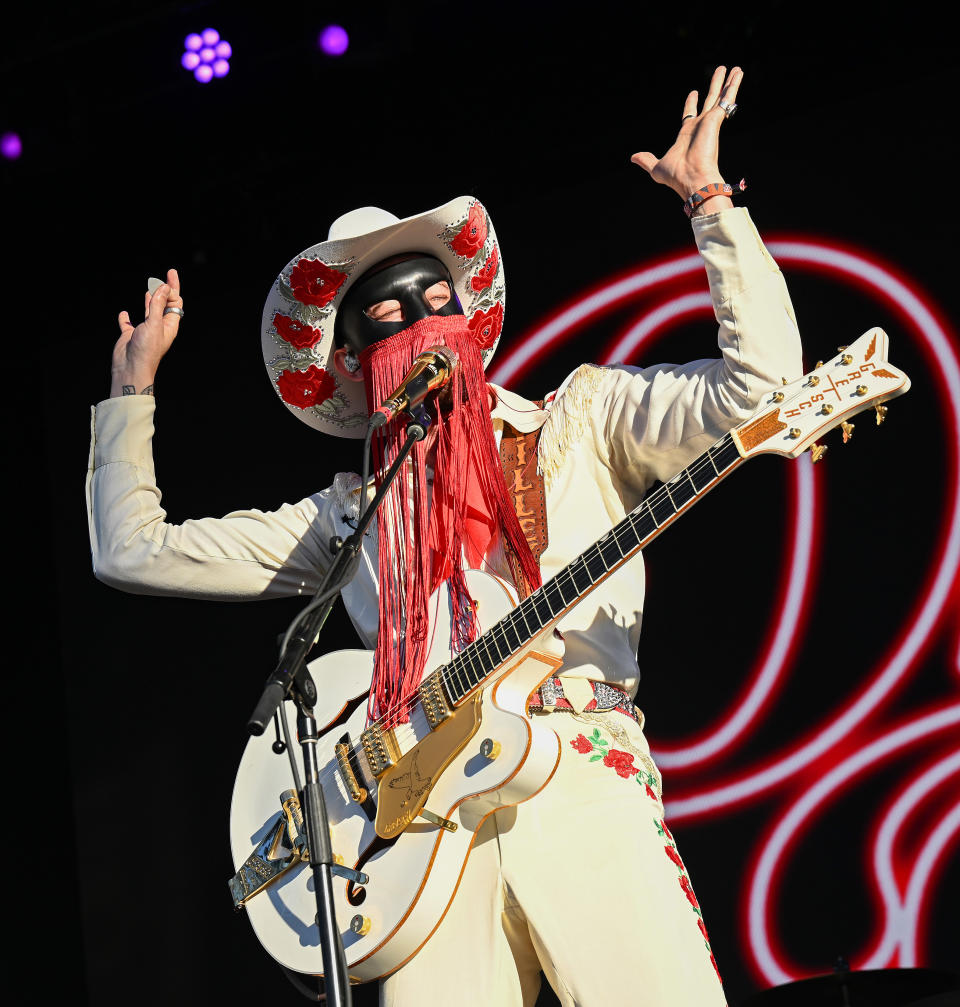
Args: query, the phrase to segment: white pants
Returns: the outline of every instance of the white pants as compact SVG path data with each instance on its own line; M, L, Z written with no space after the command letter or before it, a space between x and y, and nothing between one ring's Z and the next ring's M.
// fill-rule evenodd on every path
M419 954L381 984L381 1007L405 1007L434 1002L457 1007L532 1007L538 995L541 969L563 1005L590 1007L724 1007L725 1000L692 886L663 817L658 780L641 727L621 713L579 714L557 710L534 715L547 718L561 738L563 753L554 779L532 800L489 816L478 834L456 896L440 926Z

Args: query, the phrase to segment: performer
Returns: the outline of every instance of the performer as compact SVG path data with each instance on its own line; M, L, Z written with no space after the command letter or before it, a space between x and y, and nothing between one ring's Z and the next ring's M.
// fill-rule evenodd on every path
M668 479L754 410L766 391L801 374L799 334L783 278L743 208L734 208L717 163L718 131L734 109L742 72L719 67L701 105L695 90L686 97L678 139L662 158L639 152L632 160L683 198L706 269L719 329L720 357L681 365L579 367L541 405L483 380L500 338L505 294L501 251L487 210L468 196L404 220L372 207L350 212L333 223L328 238L292 259L272 287L263 314L262 344L271 381L291 412L323 433L362 438L369 415L424 348L444 344L456 353L460 363L426 442L415 448L406 483L399 479L364 547L364 564L342 596L365 646L377 648L371 704L374 716L390 711L415 689L424 670L431 590L445 582L455 604L454 645L462 645L476 634L464 570L490 570L524 594L554 574L638 504L653 481ZM538 796L488 817L476 839L457 893L441 925L419 953L382 983L382 1004L421 1003L428 988L449 1004L534 1004L543 970L563 1004L721 1005L726 1001L697 898L663 814L660 777L643 734L643 716L633 705L640 675L636 658L644 595L644 567L639 555L612 575L560 621L564 664L532 700L533 717L548 717L564 749L555 777ZM156 368L177 334L184 308L177 273L171 269L136 328L122 311L110 398L95 407L87 496L96 577L126 591L208 598L254 598L313 593L328 562L331 536L348 536L360 506L360 476L340 473L329 488L269 514L254 509L170 526L160 505L151 452ZM527 434L536 434L533 464L519 464L506 486L497 447L525 451ZM392 424L380 443L381 461L396 449L401 424ZM538 491L544 520L535 520Z

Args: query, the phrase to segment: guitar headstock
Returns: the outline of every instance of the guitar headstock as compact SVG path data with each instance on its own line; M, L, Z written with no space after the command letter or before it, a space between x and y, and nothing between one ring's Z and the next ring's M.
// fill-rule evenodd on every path
M887 408L881 404L910 390L910 380L904 372L891 365L887 359L888 337L882 328L874 328L867 331L850 346L842 347L835 357L798 379L766 394L753 417L734 429L732 435L742 456L746 458L762 453L774 453L795 458L808 448L812 448L813 460L817 461L825 448L814 443L820 436L841 425L845 442L852 433L851 417L869 408L875 409L878 424L882 421Z

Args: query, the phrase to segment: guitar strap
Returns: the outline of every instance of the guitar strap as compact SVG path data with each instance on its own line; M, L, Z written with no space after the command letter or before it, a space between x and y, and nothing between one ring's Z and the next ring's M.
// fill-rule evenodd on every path
M534 558L538 563L549 542L548 535L544 478L538 471L537 448L542 427L529 433L520 433L505 421L499 450L506 483L519 523ZM518 558L508 542L504 540L505 552L521 601L531 593L531 587L523 575Z

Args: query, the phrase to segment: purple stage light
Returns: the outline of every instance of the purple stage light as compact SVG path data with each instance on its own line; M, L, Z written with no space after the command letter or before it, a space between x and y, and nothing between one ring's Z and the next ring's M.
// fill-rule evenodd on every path
M6 132L0 138L0 152L4 158L11 160L18 159L22 153L22 143L20 137L15 132Z
M347 50L349 43L349 38L345 29L338 25L332 24L325 27L318 37L317 43L319 48L329 56L340 56Z
M229 42L221 38L219 32L213 28L208 28L199 33L191 33L184 39L185 51L181 57L181 65L186 69L193 72L195 79L201 83L207 83L215 77L224 77L230 72L229 59L232 55L232 48Z

